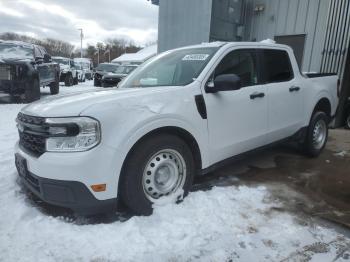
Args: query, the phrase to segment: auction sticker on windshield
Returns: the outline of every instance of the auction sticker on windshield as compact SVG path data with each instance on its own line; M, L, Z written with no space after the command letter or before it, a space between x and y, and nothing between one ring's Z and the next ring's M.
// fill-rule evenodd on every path
M189 54L191 55L187 55L182 58L183 61L202 61L206 60L209 56L208 54Z

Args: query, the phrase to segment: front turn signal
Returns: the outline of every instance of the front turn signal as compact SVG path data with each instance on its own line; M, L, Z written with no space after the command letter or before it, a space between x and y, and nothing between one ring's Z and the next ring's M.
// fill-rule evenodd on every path
M106 184L97 184L95 185L91 185L92 190L95 192L102 192L106 190Z

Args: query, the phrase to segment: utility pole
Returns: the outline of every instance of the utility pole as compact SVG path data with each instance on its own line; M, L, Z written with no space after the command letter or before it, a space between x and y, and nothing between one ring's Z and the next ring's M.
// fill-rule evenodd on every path
M100 59L99 54L99 47L97 47L97 51L95 52L95 56L97 53L97 60L99 61L97 61L99 65L100 61L99 63Z
M81 55L81 59L83 57L82 50L82 44L84 35L83 34L83 29L81 28L77 29L80 31L81 45L80 51Z

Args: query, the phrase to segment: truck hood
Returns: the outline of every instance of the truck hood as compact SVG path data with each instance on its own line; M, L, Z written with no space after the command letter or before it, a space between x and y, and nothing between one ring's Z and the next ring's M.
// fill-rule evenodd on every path
M81 112L90 107L96 104L112 102L115 103L126 98L130 98L130 96L134 96L138 97L151 92L153 88L122 88L118 89L114 88L108 89L98 89L91 91L86 91L68 94L52 96L39 100L26 106L22 109L22 113L35 116L48 117L59 117L78 116Z
M20 58L2 58L0 55L0 64L13 65L25 64L29 64L30 63L34 61L30 59Z

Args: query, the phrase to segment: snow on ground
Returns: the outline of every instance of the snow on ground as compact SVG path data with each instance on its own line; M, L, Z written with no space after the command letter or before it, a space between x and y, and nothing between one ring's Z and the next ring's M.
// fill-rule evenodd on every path
M327 261L331 261L339 255L338 261L342 261L345 247L350 242L341 235L316 223L301 221L294 214L278 211L282 204L273 200L268 189L263 186L254 187L240 186L215 187L211 190L192 192L180 205L173 204L157 207L153 215L148 217L133 217L124 222L116 221L106 224L79 224L67 218L51 216L43 212L31 202L18 184L13 155L13 146L18 137L14 120L22 105L0 104L0 261L161 261ZM91 88L91 81L78 87L62 88L60 92L64 93Z

